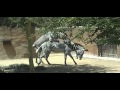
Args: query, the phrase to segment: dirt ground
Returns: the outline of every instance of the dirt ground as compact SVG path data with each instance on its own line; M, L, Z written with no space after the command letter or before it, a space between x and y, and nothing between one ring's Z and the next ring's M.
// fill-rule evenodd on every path
M41 73L120 73L120 60L109 60L95 59L83 57L83 59L81 60L76 59L75 55L74 58L78 65L75 65L72 59L68 56L67 59L67 66L64 65L64 54L51 54L49 57L49 62L53 65L48 65L46 61L45 60L44 58L43 61L45 63L38 66L35 62L35 57L34 60L34 64L36 72ZM15 73L19 73L26 72L27 74L29 66L28 67L29 63L29 62L27 58L22 58L24 59L12 59L0 60L0 65L1 69L5 70L4 71L9 73L9 72L10 67L12 71L13 70ZM16 72L15 70L16 68ZM17 70L18 69L20 70Z

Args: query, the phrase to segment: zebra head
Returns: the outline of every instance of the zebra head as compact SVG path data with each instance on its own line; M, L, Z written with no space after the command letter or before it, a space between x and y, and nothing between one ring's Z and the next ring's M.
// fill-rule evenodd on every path
M68 39L64 39L64 43L68 45L74 45L74 41L73 43L70 39L66 38Z
M88 49L87 49L82 45L78 43L74 43L73 48L73 49L78 50L88 51Z

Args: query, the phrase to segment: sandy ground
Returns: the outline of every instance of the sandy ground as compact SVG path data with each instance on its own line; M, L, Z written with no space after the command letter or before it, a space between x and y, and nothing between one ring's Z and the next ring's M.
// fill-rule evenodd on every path
M48 65L46 61L45 60L44 58L43 60L45 64L42 64L39 66L35 63L35 57L34 60L34 65L35 67L40 67L41 71L39 72L44 73L120 73L120 62L119 58L118 60L107 59L109 60L105 59L93 58L86 57L84 56L82 60L80 60L76 59L75 55L74 58L78 65L75 65L72 59L68 56L67 59L67 66L64 65L64 55L62 54L51 54L49 58L49 62L53 65ZM0 60L0 67L5 67L15 64L19 65L20 64L24 64L29 65L29 62L27 58L22 58L24 59L14 59L4 60Z

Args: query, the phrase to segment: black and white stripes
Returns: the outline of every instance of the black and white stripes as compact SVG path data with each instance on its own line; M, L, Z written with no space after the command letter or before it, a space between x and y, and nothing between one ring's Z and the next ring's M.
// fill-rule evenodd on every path
M84 49L86 48L82 45L78 43L73 43L75 44L71 47L72 49L72 50L76 52L76 58L77 60L79 56L79 60L81 60L83 56L84 52L84 51L88 51L88 49Z
M75 51L76 54L76 58L77 60L79 56L79 60L81 60L83 56L84 52L84 51L88 51L88 49L84 49L86 48L82 45L78 43L75 43L70 40L69 39L64 40L64 43L67 44L71 50L71 51ZM73 43L70 44L70 41ZM68 44L68 43L69 43L69 44Z

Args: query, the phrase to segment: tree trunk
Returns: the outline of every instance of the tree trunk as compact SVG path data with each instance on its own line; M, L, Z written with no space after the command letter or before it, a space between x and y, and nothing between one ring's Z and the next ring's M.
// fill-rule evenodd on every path
M98 56L102 57L103 56L102 51L102 45L97 45L98 49Z
M31 28L31 21L27 21L29 22L26 22L26 27L25 25L26 29L26 34L28 42L28 48L29 58L30 72L30 73L34 73L35 71L33 61L33 57L32 44L32 37L30 32Z
M31 28L30 32L32 36L32 46L33 44L34 43L36 39L35 32L35 25L33 24L31 24ZM36 49L32 48L33 54L33 58L36 58L37 56L36 52L35 54L35 50Z

